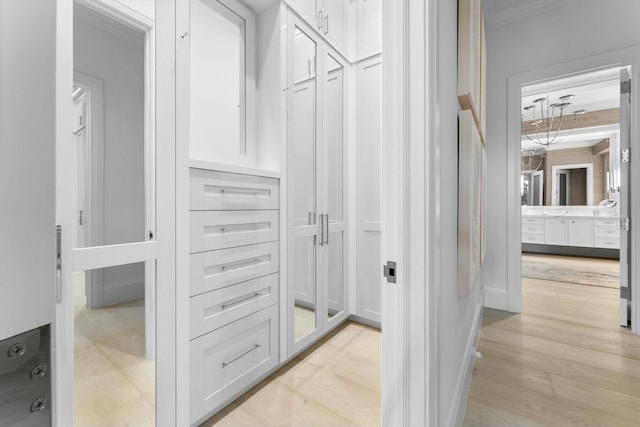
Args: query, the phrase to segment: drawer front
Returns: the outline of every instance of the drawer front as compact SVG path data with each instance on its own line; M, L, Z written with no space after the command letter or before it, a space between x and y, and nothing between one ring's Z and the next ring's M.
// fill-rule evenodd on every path
M619 228L613 227L609 227L597 226L595 227L594 228L594 235L597 237L612 237L619 238L620 234L620 232Z
M279 360L278 327L278 304L239 320L190 342L190 351L191 423L198 422L225 403L235 394L239 392L245 387L253 384L264 374L277 365Z
M544 244L544 234L533 234L523 233L522 236L522 243Z
M599 226L608 227L618 228L619 230L620 224L620 220L616 218L617 219L602 219L598 218L600 219L594 219L594 226L599 227Z
M279 242L271 242L255 245L190 254L190 295L193 296L225 287L230 285L275 273L279 271Z
M529 225L536 224L540 225L544 225L544 218L529 218L523 217L522 220L523 228L525 224Z
M544 234L544 223L540 224L535 224L523 223L522 226L522 233Z
M270 209L279 209L279 179L198 169L190 169L190 210L217 210Z
M594 240L594 246L600 248L619 249L620 247L620 242L619 238L611 237L596 237Z
M262 277L230 286L193 297L190 300L191 334L191 340L272 305L278 303L280 282L278 273Z
M222 249L240 246L276 241L279 237L279 212L275 210L250 210L246 211L190 211L190 249L191 253Z

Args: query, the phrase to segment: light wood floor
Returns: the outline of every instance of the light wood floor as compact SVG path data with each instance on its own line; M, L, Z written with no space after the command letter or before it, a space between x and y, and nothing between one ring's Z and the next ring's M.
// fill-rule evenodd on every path
M74 273L74 427L155 427L155 362L144 358L144 300L139 300L94 310L86 310L84 291L84 273Z
M205 422L202 426L231 427L332 427L351 426L372 427L381 425L381 335L379 330L351 322L347 322L240 398L214 417Z
M640 426L640 338L618 325L619 290L615 289L539 279L523 279L523 301L522 314L514 315L494 310L485 310L482 330L478 349L484 357L476 361L464 425L470 427L493 427L588 426L627 427Z

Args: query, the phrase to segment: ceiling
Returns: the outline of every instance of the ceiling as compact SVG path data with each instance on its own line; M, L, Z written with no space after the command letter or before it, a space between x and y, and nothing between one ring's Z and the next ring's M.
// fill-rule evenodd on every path
M570 114L574 111L583 109L589 112L614 108L619 108L620 96L619 82L620 68L616 67L557 79L527 86L522 89L522 107L533 104L534 99L542 97L549 97L550 103L557 102L559 97L566 94L572 94L576 96L570 101L572 105L565 110L565 114ZM601 126L594 128L577 129L571 132L561 132L562 141L549 147L550 150L582 147L594 145L603 139L612 137L619 131L619 125ZM522 148L526 149L540 146L523 137ZM529 119L530 115L526 114L525 121Z
M570 3L577 0L482 0L483 4L486 26L488 30L520 20Z

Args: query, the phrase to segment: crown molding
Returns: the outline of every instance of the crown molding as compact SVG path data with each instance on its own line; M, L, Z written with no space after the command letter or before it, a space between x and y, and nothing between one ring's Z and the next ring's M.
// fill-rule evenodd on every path
M517 2L513 0L483 0L484 6L486 29L490 31L499 27L539 14L544 13L559 7L575 2L577 0L538 0L534 1L528 0ZM509 3L508 7L505 3Z

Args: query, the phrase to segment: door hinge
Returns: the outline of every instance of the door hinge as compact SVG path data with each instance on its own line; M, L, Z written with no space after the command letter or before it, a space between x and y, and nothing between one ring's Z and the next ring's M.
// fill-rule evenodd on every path
M387 278L387 282L390 283L396 283L396 262L392 261L387 261L386 265L383 265L383 275Z
M630 163L630 148L627 148L621 151L620 159L621 163Z
M631 80L625 80L627 81L622 81L620 85L620 94L631 94Z
M620 230L622 231L629 232L630 230L630 218L621 218L620 221Z
M625 299L629 301L631 300L631 288L628 286L621 286L620 289L620 297L621 299Z
M58 304L62 302L62 246L61 238L62 232L62 226L57 224L56 229L56 265L55 288L55 299Z

